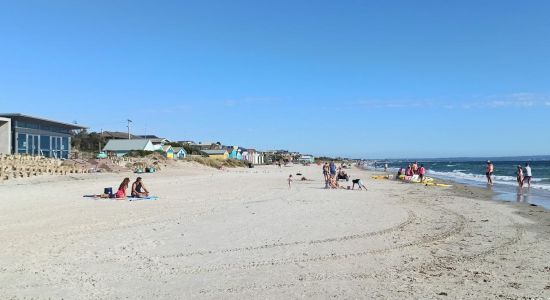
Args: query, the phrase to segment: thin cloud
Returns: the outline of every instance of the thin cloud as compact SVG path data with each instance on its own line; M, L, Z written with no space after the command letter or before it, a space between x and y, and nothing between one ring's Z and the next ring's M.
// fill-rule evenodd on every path
M366 108L393 108L397 109L410 108L420 107L433 106L433 103L430 101L423 101L401 100L393 100L389 101L381 100L361 100L356 102L357 104Z
M436 100L432 99L420 100L405 99L401 100L362 100L356 101L356 104L366 108L377 109L394 109L417 108L439 108L452 110L457 109L487 109L510 108L533 108L550 106L550 95L546 95L531 93L512 93L514 94L502 95L476 96L472 98L452 101L446 100Z

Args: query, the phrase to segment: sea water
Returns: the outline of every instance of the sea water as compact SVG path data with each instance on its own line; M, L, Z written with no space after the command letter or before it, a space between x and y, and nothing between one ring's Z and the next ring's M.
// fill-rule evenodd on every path
M550 160L493 160L494 170L493 178L494 186L491 187L487 185L487 179L485 175L486 169L486 159L482 160L457 160L450 159L444 160L418 161L418 164L424 164L428 175L433 177L465 184L493 189L496 193L496 199L508 201L513 201L539 205L544 207L550 209ZM516 180L516 173L518 165L525 167L526 162L529 162L532 172L531 188L528 188L526 182L523 189L518 188L518 184ZM411 160L391 160L387 162L391 172L396 172L401 167L405 170ZM385 162L370 162L366 164L366 168L381 170Z

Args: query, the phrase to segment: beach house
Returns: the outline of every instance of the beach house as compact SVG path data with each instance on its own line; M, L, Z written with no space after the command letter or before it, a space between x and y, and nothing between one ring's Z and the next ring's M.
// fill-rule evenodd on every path
M79 125L55 121L43 118L35 117L18 113L0 113L0 153L25 154L36 156L41 156L68 159L71 151L71 135L73 131L86 129L87 128Z
M202 150L201 153L206 156L211 158L224 160L228 159L229 155L230 154L226 151L228 150Z
M182 147L173 147L174 154L174 158L177 159L183 159L187 157L187 154L184 148Z
M243 149L238 147L239 146L232 146L234 147L229 147L229 149L227 150L229 154L229 158L231 159L242 160L242 153Z
M107 153L112 156L116 155L116 156L120 157L125 155L131 151L155 151L155 148L151 141L147 139L142 139L122 140L112 139L114 140L109 140L103 149L103 151Z
M265 163L264 157L265 157L263 153L258 151L255 149L244 149L242 153L242 160L251 163L255 165L260 165Z
M312 155L301 155L298 159L297 161L301 163L314 163L315 161L315 157Z
M170 145L163 145L162 148L162 152L163 150L164 154L166 157L167 158L173 159L174 157L174 150L172 146Z
M149 139L153 145L156 151L163 151L164 145L170 142L168 139L162 138L152 138L154 139Z

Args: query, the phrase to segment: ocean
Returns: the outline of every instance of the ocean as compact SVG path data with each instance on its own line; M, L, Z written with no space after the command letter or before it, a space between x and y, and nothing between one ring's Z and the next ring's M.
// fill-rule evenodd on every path
M534 204L550 209L550 160L503 160L493 159L494 168L493 187L489 187L495 191L495 198L500 200ZM428 176L464 184L482 187L487 187L487 181L485 176L486 164L486 159L480 160L449 159L445 160L432 160L422 161L418 160L419 165L422 164L426 167ZM530 164L533 176L530 190L526 187L520 190L517 186L516 175L517 166L521 164L524 168L526 161ZM411 160L388 160L387 162L391 172L396 172L401 166L405 169ZM379 170L383 169L384 161L370 162L367 163L367 168Z

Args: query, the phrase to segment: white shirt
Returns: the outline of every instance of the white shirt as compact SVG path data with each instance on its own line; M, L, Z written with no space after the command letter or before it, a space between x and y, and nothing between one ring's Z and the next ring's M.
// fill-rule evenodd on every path
M531 177L532 175L531 171L531 167L530 166L526 166L525 169L525 176L527 176Z

